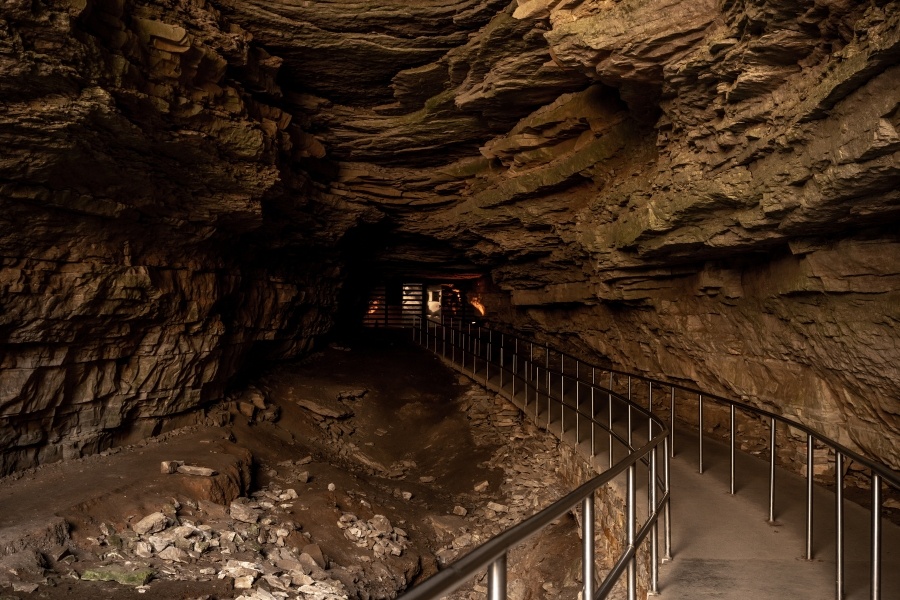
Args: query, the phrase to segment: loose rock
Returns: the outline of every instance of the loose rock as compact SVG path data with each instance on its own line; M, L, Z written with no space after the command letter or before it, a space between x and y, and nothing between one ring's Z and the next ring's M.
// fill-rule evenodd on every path
M142 535L158 532L164 530L168 523L168 518L161 512L156 512L145 517L133 525L132 526L133 531Z

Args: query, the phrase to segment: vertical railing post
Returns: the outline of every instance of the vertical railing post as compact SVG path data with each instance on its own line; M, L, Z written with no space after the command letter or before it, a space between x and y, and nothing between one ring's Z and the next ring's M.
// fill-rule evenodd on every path
M527 376L529 381L533 380L536 378L532 376L530 368L533 367L534 355L534 342L529 342L529 365L531 365Z
M456 330L453 326L453 321L452 317L450 322L451 342L451 362L455 365L455 353L457 341Z
M595 494L593 491L583 500L582 515L583 569L583 588L582 599L593 599L593 589L595 574L595 523L594 506Z
M473 362L472 369L473 379L475 379L477 368L477 358L479 349L480 341L480 327L477 328L478 334L477 338L472 338L472 354Z
M596 368L592 366L591 371L592 371L591 380L591 458L593 459L595 455L595 420L596 416L595 409L595 400L596 378Z
M474 347L472 343L471 328L471 321L467 325L466 344L463 353L469 352L472 355L474 363ZM465 358L463 361L463 366L465 369ZM474 366L473 368L473 376L474 374Z
M635 464L631 464L628 468L627 475L627 521L626 525L627 539L627 546L634 549L635 541L636 509L635 478L636 468ZM628 600L636 600L636 552L628 562L627 569L627 596Z
M500 389L502 393L504 382L504 374L505 360L504 362L505 342L504 335L502 332L500 335Z
M503 392L503 369L504 365L503 358L503 352L505 349L503 346L504 342L503 335L501 332L500 337L500 391Z
M659 594L659 557L657 503L657 454L658 446L654 446L650 453L650 485L649 489L650 505L649 518L653 520L650 534L651 556L651 572L650 593L655 594Z
M769 485L769 522L775 522L774 518L775 478L776 446L776 419L772 416L770 426L770 462Z
M512 398L515 403L516 390L515 388L517 375L518 353L518 338L514 338L514 342L512 360L513 360L512 367Z
M613 384L613 372L610 370L609 380L608 412L609 444L609 453L608 468L612 468L613 464L614 447L613 424L613 398L612 394Z
M653 406L653 383L651 379L648 383L648 410L650 414L652 414ZM653 437L653 427L654 423L652 419L648 419L648 443ZM649 484L652 488L655 483L652 472L649 476ZM655 512L656 508L651 505L650 510L651 514ZM654 459L656 452L656 447L654 447ZM656 524L654 524L654 531L656 531ZM655 501L653 501L654 505L655 505Z
M560 386L561 394L560 400L561 416L561 421L560 440L562 441L565 429L564 428L564 413L566 404L565 397L565 354L560 354L561 366L561 372L560 376L561 380Z
M485 366L486 370L485 379L485 387L487 387L490 375L490 365L492 358L492 330L488 328L488 333L489 335L487 345L487 352L485 360ZM481 337L481 329L479 326L479 340Z
M632 438L632 407L631 403L632 399L632 379L630 375L628 377L628 385L627 396L628 400L627 415L627 440L629 448L633 447Z
M505 553L499 557L489 566L488 573L488 600L506 600L507 594L507 556Z
M525 397L524 400L524 407L527 409L529 402L529 389L531 386L530 384L531 364L529 360L525 359L523 364L524 372L523 382L524 392Z
M580 361L576 359L576 367L575 384L576 396L575 409L576 427L575 448L577 450L580 439L580 382L579 377Z
M551 375L549 367L550 357L550 353L549 346L545 346L546 356L545 364L546 376L547 411L547 431L550 431L551 418L552 414L551 395Z
M675 387L671 385L670 410L670 436L671 440L670 447L670 455L673 459L675 456L675 443L674 445L675 437Z
M699 458L699 473L703 474L703 399L702 394L699 394L698 413L699 442L698 448Z
M881 476L873 471L871 483L872 498L871 507L871 572L870 595L871 600L880 600L881 596L881 552L882 538L881 515L882 501Z
M664 514L665 516L665 533L664 537L665 541L664 556L663 561L667 562L671 560L671 496L668 496L665 506ZM668 446L670 442L667 438L664 442L664 492L669 494L670 488L670 452Z
M813 485L814 457L814 439L811 434L807 434L807 490L806 521L806 560L813 560L813 494L814 490Z
M731 495L735 495L735 416L736 408L733 402L730 406L730 491Z
M836 493L835 516L835 547L836 569L835 579L836 583L836 600L843 600L844 592L844 514L843 497L844 475L843 464L844 466L844 456L840 451L836 450L835 465L835 489Z

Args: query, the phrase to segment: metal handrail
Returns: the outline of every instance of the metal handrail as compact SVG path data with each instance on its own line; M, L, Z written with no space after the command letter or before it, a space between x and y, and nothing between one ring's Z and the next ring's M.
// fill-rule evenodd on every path
M735 494L735 451L736 439L735 418L737 410L769 420L769 522L775 522L775 495L776 431L778 422L806 434L806 476L807 484L806 529L806 560L813 560L813 521L814 449L817 442L833 450L835 454L835 558L836 562L835 591L837 600L844 598L844 460L850 459L868 469L871 479L870 534L871 543L870 570L870 599L875 600L881 599L881 551L882 485L887 484L900 491L900 473L853 450L794 419L747 403L697 389L677 382L661 380L644 375L608 367L598 367L603 372L628 377L628 397L630 401L633 381L644 382L647 386L652 411L653 386L670 391L669 446L670 457L675 457L675 397L676 389L696 397L698 406L697 417L699 443L698 460L700 473L703 473L703 412L704 400L729 407L730 427L730 474L731 494ZM554 350L564 363L565 358L576 364L586 364L576 357L564 352ZM478 330L511 335L505 331L481 325ZM517 340L544 347L549 352L549 346L515 336Z
M595 428L599 427L608 432L611 451L615 440L628 450L626 455L614 464L610 453L610 468L536 514L488 541L405 594L403 600L437 598L448 594L487 568L489 600L501 600L506 597L506 563L508 551L579 505L582 509L583 598L597 600L605 599L623 574L627 572L626 587L629 600L635 600L637 587L636 551L646 538L650 538L651 568L649 590L658 592L658 523L660 515L665 515L665 560L671 556L671 525L668 452L669 432L664 422L647 410L618 393L576 379L576 402L573 406L566 401L565 384L567 374L549 369L549 355L544 369L546 388L541 388L541 368L534 369L533 361L525 360L526 376L517 371L521 359L514 352L512 366L506 365L502 338L498 360L494 360L495 343L471 332L420 319L413 331L416 341L448 360L452 365L468 373L466 356L471 358L473 380L479 372L477 364L482 361L486 384L491 384L490 369L494 367L500 378L498 392L516 401L516 381L525 395L525 411L528 407L530 389L535 400L535 420L539 414L537 402L542 394L547 400L548 431L554 403L560 408L560 440L566 433L564 420L566 411L574 412L576 421L575 448L579 445L580 421L586 418L591 424L591 454L593 458ZM598 588L594 589L594 508L595 492L623 473L627 472L625 549ZM636 468L640 462L648 466L648 516L640 530L636 532ZM635 411L648 420L647 442L635 449L632 434L632 415ZM628 408L628 432L624 437L613 429L612 409L614 400ZM593 401L596 391L602 391L609 401L609 424L596 420ZM586 414L581 408L579 398L580 384L589 386L591 393L591 414ZM658 451L663 446L663 474L658 473ZM559 378L560 394L554 398L553 376ZM507 394L504 384L504 373L513 389Z

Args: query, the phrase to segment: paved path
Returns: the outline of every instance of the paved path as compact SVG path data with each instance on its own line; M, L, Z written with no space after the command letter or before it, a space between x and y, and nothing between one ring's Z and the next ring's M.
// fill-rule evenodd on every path
M819 486L814 489L814 526L813 561L805 560L806 479L776 468L775 526L768 524L768 461L738 452L736 460L737 494L729 494L729 457L727 445L704 439L704 475L698 473L696 433L678 430L678 453L671 463L673 510L673 561L661 568L660 584L661 596L667 600L706 598L743 600L749 598L788 599L836 599L834 530L835 494ZM845 598L869 598L870 532L870 511L845 499ZM883 560L882 599L900 598L900 527L883 520Z
M805 560L806 479L777 467L776 472L775 525L768 523L768 460L738 452L736 459L736 495L730 495L729 446L704 437L704 474L698 473L698 430L677 430L677 456L671 461L672 533L672 561L660 567L660 597L666 600L710 599L733 600L761 599L778 600L823 600L836 598L835 570L835 494L817 484L814 491L814 528L813 561ZM845 499L845 599L870 599L870 511ZM882 600L900 599L900 528L882 518ZM603 452L609 438L599 432L596 437L594 465L602 467L608 464L608 455ZM499 391L499 374L492 373L489 379L480 367L475 373L475 380ZM565 440L574 443L575 412L568 410L565 417ZM554 404L549 429L559 435L560 423L559 404ZM537 406L539 426L547 427L547 410L545 396ZM624 411L616 409L615 428L624 436L627 429ZM579 450L590 458L590 437L581 428ZM646 470L638 474L639 498L646 498ZM635 442L647 437L634 422ZM567 402L575 404L573 386L566 390ZM518 389L514 401L524 407L524 393ZM639 521L646 516L646 506L638 502ZM502 388L508 397L512 388L507 380ZM606 410L599 400L596 407L599 414ZM533 415L535 405L532 401L526 412ZM582 397L582 411L591 410Z

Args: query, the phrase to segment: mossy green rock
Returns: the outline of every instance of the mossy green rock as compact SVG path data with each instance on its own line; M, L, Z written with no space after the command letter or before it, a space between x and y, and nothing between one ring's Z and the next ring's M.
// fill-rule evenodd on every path
M152 579L155 574L153 570L148 568L130 571L118 566L111 566L107 567L99 567L85 570L81 575L81 580L98 581L114 581L121 584L138 586L146 584Z

